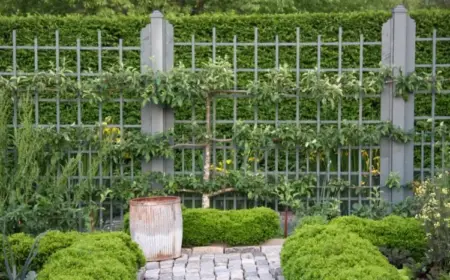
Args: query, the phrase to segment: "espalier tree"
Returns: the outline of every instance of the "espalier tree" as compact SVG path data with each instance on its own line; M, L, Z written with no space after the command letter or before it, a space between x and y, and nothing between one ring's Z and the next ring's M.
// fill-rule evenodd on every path
M169 157L173 155L173 148L187 147L203 149L203 174L200 178L192 174L185 176L173 176L169 174L149 174L152 180L159 181L164 187L164 193L194 192L202 194L202 206L208 209L212 197L229 192L242 192L253 198L281 199L287 208L295 208L296 200L284 195L299 192L286 190L287 187L294 187L305 182L302 178L288 182L284 181L283 186L266 179L261 171L247 167L250 157L258 159L264 151L276 148L281 151L298 148L318 158L322 155L328 155L342 146L379 144L381 137L388 137L396 141L405 142L412 140L412 132L400 130L388 122L365 125L343 122L340 128L331 124L317 129L307 125L281 125L277 127L261 124L248 125L238 121L234 126L232 137L228 139L217 139L212 123L212 103L215 97L220 95L247 94L253 106L266 105L276 106L284 97L297 95L316 101L318 105L337 110L337 104L342 100L352 98L357 100L364 94L381 94L383 88L386 83L395 83L398 97L408 98L408 94L420 89L429 88L433 85L439 90L443 80L427 75L413 74L393 76L393 69L382 66L379 72L366 74L361 81L356 73L345 73L341 75L312 71L302 74L299 87L297 87L289 67L285 65L269 72L262 78L238 90L233 90L233 73L230 65L225 58L205 63L202 71L194 72L180 65L167 72L141 71L135 68L119 66L103 72L100 76L78 80L66 76L64 69L58 72L44 72L31 76L20 76L8 78L0 77L0 94L19 99L24 95L31 95L37 92L52 92L61 98L83 98L94 104L101 104L122 94L131 98L141 98L143 106L149 102L174 108L200 106L205 108L205 125L192 124L195 142L186 142L184 136L171 132L159 135L148 135L137 133L119 131L107 148L101 150L105 159L120 163L125 157L137 159L144 158L148 160L157 156ZM236 170L217 169L211 162L211 150L215 144L221 142L228 143L236 153L241 151L244 159L241 167ZM127 200L131 196L115 185L112 193L102 189L100 194L91 191L95 188L87 181L85 189L88 200L93 201L98 197L104 198L106 192L111 197ZM62 143L73 134L80 135L80 131L66 131L45 134L55 142ZM132 183L121 177L115 184L128 189L133 188L133 195L146 194L135 190L137 177ZM99 137L93 138L86 133L87 140L100 142ZM170 137L174 137L176 145L170 144ZM139 189L146 189L146 185L141 185ZM92 170L91 175L95 175L96 171Z

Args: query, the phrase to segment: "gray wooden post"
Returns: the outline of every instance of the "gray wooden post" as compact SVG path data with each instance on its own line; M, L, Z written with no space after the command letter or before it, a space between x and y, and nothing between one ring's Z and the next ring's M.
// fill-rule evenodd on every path
M399 67L406 74L413 72L415 69L415 39L416 25L414 20L410 18L404 6L400 5L392 10L392 18L387 21L383 26L382 31L382 62L386 65L395 67L394 75L399 75ZM402 186L413 180L414 162L414 142L405 143L397 143L391 140L383 139L381 143L381 186L386 186L386 180L391 172L397 172L400 176ZM390 84L386 84L381 97L381 121L391 121L393 125L407 131L414 129L414 96L411 94L406 102L402 97L396 97L394 85ZM385 198L395 203L402 201L408 195L407 190L403 189L390 191L387 189L383 189Z
M164 17L160 11L155 11L150 15L151 23L141 30L141 71L168 71L173 67L173 58L174 54L173 45L173 27ZM173 109L154 104L149 103L141 109L141 131L144 133L154 134L166 131L174 126L174 114ZM173 173L174 168L173 159L156 158L148 162L142 161L142 172L147 172L151 171L156 172Z

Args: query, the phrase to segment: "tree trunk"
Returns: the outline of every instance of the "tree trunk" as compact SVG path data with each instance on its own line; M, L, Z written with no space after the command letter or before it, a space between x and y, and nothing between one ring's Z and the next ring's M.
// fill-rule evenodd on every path
M206 144L204 150L205 151L204 156L203 179L205 182L210 180L211 158L211 105L209 93L206 98L206 116L205 116L206 134L207 135ZM203 194L202 199L202 207L204 208L208 208L210 207L209 196L208 194Z
M286 206L285 213L284 229L284 237L287 238L288 234L288 214L289 208L290 207Z
M207 194L202 194L202 208L210 208L210 196Z

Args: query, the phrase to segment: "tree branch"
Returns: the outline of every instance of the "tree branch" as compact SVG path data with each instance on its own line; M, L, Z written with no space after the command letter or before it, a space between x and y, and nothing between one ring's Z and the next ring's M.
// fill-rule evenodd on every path
M220 139L212 138L211 141L221 143L230 143L234 140L232 138L226 139Z
M248 93L248 91L246 90L216 90L209 92L212 94L237 94Z
M199 148L203 148L208 144L202 143L197 144L189 143L185 143L181 144L177 144L170 147L173 148L197 148L195 147Z
M222 194L229 192L234 192L235 190L235 188L227 188L223 189L213 192L207 195L210 197L216 196Z
M195 193L200 193L200 194L203 192L195 190L183 189L177 190L180 192Z

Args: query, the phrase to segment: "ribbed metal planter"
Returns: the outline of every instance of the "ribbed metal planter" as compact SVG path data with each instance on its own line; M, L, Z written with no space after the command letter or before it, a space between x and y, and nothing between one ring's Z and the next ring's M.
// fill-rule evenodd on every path
M180 197L161 197L141 198L130 200L130 231L132 239L140 246L143 251L147 261L159 261L177 258L181 256L183 224L182 223L181 202Z

